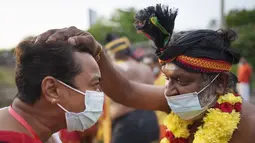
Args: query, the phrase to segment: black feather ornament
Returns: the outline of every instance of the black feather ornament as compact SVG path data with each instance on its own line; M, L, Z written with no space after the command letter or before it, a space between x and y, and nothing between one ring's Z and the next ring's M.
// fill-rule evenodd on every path
M154 7L155 6L150 6L142 10L138 11L135 17L135 24L134 24L137 30L137 31L142 33L148 38L153 41L156 47L157 47L157 51L156 53L161 51L165 49L170 40L173 33L174 26L176 15L177 17L178 10L176 9L171 9L167 6L159 4L158 4Z

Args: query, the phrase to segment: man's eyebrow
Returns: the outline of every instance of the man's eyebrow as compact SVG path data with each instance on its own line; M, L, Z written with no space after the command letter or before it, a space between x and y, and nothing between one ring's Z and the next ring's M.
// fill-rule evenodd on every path
M97 74L90 80L92 82L98 80L100 81L101 79L101 75Z

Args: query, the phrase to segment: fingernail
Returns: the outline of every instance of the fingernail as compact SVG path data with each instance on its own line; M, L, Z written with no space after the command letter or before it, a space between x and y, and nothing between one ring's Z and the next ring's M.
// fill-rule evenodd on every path
M46 43L51 42L52 40L52 42L56 41L56 38L52 36L50 37L46 40Z
M38 43L38 42L41 37L40 36L36 36L38 37L35 37L35 42L33 43Z
M73 38L69 38L68 40L68 44L69 43L72 45L76 45L76 43L74 39Z

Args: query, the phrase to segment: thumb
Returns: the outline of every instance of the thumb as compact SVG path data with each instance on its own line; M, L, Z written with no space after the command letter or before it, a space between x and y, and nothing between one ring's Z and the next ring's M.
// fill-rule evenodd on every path
M75 36L68 38L68 43L74 45L74 46L81 45L91 45L95 44L95 42L94 38L90 35L87 35L83 36Z
M94 36L89 35L85 35L83 36L75 36L68 38L68 43L75 46L84 46L90 49L91 49L93 55L94 57L98 49L97 48L97 44L98 44L96 40L92 37Z

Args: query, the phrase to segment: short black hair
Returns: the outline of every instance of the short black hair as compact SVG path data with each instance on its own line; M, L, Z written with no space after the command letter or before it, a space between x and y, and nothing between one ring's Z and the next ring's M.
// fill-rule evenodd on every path
M105 42L108 43L119 38L120 38L120 36L114 33L107 33L105 38Z
M121 50L115 53L115 58L119 59L120 58L127 57L131 57L133 56L133 52L131 48L132 47L128 47L128 48ZM107 33L105 39L106 43L108 43L120 38L122 37L115 33Z
M22 41L15 49L17 63L16 64L15 76L15 80L18 91L17 97L21 100L26 103L31 104L35 103L36 101L40 99L41 91L41 83L43 79L47 76L51 76L68 84L71 86L75 87L73 80L75 76L81 72L81 66L77 61L74 56L74 52L83 52L91 54L92 52L88 48L81 46L73 46L65 42L40 43L35 44L31 41Z
M132 53L133 55L131 48L129 47L125 49L117 52L115 54L115 58L120 59L118 58L128 57L132 57Z

